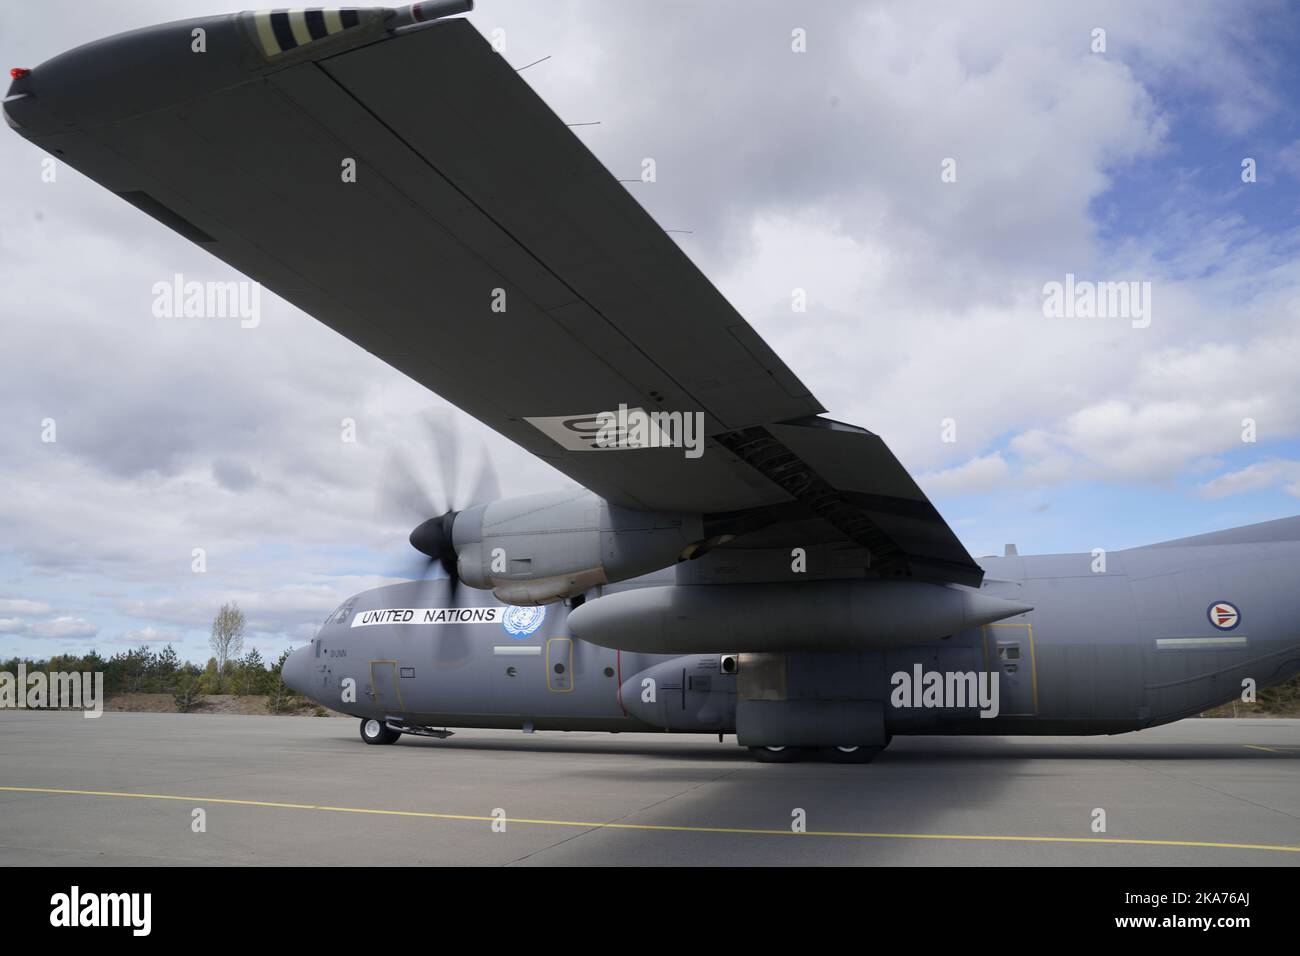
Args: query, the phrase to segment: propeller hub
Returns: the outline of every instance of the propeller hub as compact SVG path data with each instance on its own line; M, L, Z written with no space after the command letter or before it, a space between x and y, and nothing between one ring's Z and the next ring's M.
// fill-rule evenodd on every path
M457 512L449 511L441 515L424 521L411 532L409 540L412 547L431 558L441 562L445 567L449 565L454 568L457 558L452 536L452 531Z

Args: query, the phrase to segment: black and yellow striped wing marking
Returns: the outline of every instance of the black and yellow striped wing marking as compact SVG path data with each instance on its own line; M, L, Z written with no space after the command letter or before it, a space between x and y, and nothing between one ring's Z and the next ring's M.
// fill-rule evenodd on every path
M263 52L268 58L272 58L361 25L361 11L354 8L339 9L303 9L259 11L252 14L257 38Z

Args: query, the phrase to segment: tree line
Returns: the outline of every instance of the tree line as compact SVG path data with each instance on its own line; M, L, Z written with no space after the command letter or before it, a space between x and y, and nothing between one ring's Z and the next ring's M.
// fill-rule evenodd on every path
M233 603L224 604L213 620L210 644L213 653L204 667L182 660L170 642L157 652L145 644L105 658L93 650L84 655L63 654L36 661L15 657L0 664L0 670L16 673L21 662L28 672L103 672L106 694L143 693L168 693L174 696L178 709L188 712L209 694L265 695L270 710L278 712L301 705L304 701L283 683L280 673L290 651L283 652L275 662L269 664L255 647L243 654L243 642L246 624L243 612Z
M84 655L65 654L52 656L47 660L29 660L16 657L0 664L0 670L16 673L20 663L24 664L27 672L103 672L105 692L109 694L140 693L169 693L178 696L178 706L185 710L191 709L203 696L211 694L265 695L274 710L274 699L290 698L295 696L281 681L281 670L288 651L270 665L255 648L239 658L228 659L221 667L214 655L204 667L180 659L174 647L170 644L157 651L143 645L105 658L93 650ZM187 706L180 704L183 696Z

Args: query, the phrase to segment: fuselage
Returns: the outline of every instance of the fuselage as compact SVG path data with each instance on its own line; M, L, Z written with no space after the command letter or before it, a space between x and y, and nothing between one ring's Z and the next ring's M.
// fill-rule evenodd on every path
M1184 718L1300 673L1300 518L1174 542L1117 552L983 558L985 592L1033 606L1027 613L917 646L782 654L690 654L673 656L623 652L577 640L565 631L570 608L561 602L541 608L505 608L488 593L461 587L453 602L447 580L397 584L360 593L332 614L308 647L296 650L285 664L285 683L329 708L410 727L735 733L738 701L798 699L818 702L881 702L886 734L1088 734L1125 732ZM942 696L954 674L997 683L997 704ZM627 582L619 588L661 586L674 580L671 570Z

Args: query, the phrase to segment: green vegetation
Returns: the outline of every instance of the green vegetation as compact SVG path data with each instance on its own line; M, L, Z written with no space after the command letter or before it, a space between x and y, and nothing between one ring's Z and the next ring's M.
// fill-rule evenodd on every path
M176 694L188 689L197 697L220 693L239 695L265 695L279 693L292 697L280 678L280 670L288 651L270 668L256 648L241 657L228 659L224 667L219 669L215 658L211 658L203 669L189 662L182 663L172 645L168 644L157 652L144 645L104 658L93 650L85 655L55 655L47 660L13 659L0 662L0 671L16 672L21 662L28 672L104 672L107 694L137 693Z
M1200 716L1211 717L1246 717L1253 716L1300 717L1300 676L1285 683L1258 691L1256 703L1247 703L1237 700L1205 712Z
M245 626L244 616L235 603L223 605L213 621L211 642L214 654L203 668L181 660L171 643L155 652L146 644L105 659L93 650L85 655L56 655L47 660L12 659L0 662L0 670L16 674L21 663L28 672L103 672L105 694L170 694L178 711L184 713L198 709L207 695L266 696L268 708L272 713L290 712L307 705L305 699L291 691L281 680L281 670L289 652L285 651L274 665L269 666L256 648L241 656Z
M1283 684L1260 691L1258 695L1258 706L1267 711L1281 714L1300 715L1300 676Z
M267 706L269 711L274 714L283 713L305 703L304 699L292 692L283 682L281 678L281 672L285 661L290 653L286 650L271 670L273 677L267 693Z
M173 696L178 712L187 713L195 709L202 700L201 678L189 675L183 675L177 680Z

